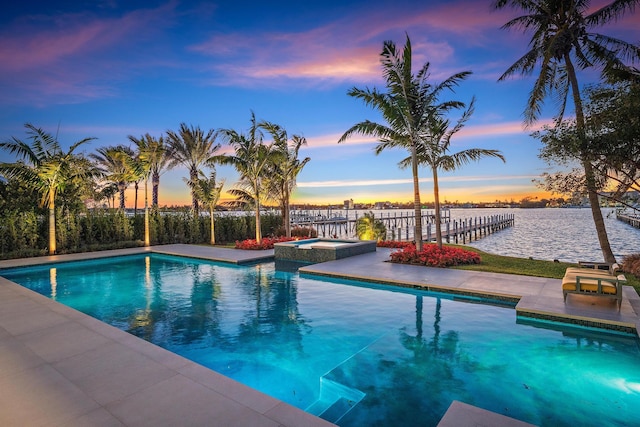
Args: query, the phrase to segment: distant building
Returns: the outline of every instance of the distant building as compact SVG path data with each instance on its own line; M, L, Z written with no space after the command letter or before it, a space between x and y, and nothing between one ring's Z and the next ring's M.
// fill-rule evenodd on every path
M344 209L354 209L354 203L353 199L348 199L350 200L344 200Z

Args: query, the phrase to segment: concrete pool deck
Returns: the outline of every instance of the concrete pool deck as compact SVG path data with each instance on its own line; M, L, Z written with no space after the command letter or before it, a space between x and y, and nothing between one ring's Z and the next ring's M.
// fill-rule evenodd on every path
M331 424L172 353L0 277L0 425L103 426L214 425L227 426L326 426ZM639 324L636 312L640 307L640 299L633 289L626 289L620 312L614 302L594 297L570 295L564 305L559 280L458 270L421 267L387 263L389 249L380 249L376 252L302 268L301 273L392 283L440 292L487 296L518 302L516 309L518 317L530 314L630 328ZM0 261L0 269L5 268L150 252L178 255L236 263L248 263L273 260L273 251L245 251L190 245L167 245L152 247L15 260ZM447 412L448 420L471 416L466 405L459 405Z

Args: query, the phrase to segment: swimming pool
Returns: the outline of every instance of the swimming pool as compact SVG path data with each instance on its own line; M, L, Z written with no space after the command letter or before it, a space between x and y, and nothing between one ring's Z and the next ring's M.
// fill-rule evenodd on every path
M345 426L376 425L436 425L454 399L542 426L583 425L612 426L640 424L640 351L635 338L517 322L513 308L433 296L426 293L348 281L320 279L275 270L272 263L243 267L155 254L149 254L0 271L0 275L179 354L280 399Z

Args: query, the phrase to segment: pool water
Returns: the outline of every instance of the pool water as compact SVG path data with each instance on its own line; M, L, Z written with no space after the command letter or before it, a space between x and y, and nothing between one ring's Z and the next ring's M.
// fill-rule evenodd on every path
M436 426L454 399L541 426L617 426L640 425L640 351L637 338L537 323L520 323L513 308L352 281L323 279L275 270L273 263L239 266L154 254L103 259L0 271L0 275L69 306L190 359L270 395L343 426Z

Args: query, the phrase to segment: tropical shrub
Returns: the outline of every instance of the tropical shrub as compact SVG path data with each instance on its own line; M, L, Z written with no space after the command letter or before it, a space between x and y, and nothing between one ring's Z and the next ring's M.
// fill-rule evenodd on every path
M255 239L248 239L241 241L236 241L235 247L236 249L251 250L264 250L273 249L275 243L292 241L297 239L293 237L284 237L270 238L263 238L259 245Z
M376 219L373 212L365 213L365 214L356 220L356 234L360 240L384 240L386 237L386 228L384 224L381 220Z
M623 258L621 267L623 271L632 274L637 277L640 277L640 253L638 254L631 254L624 257Z
M415 245L409 245L391 254L391 262L409 264L437 267L446 267L458 265L477 264L481 262L480 256L476 253L459 248L444 246L440 248L435 244L426 244L420 252L417 251Z
M390 248L404 248L410 246L415 246L415 242L402 241L386 240L382 240L377 242L377 247Z

